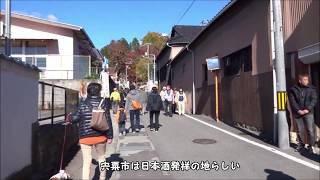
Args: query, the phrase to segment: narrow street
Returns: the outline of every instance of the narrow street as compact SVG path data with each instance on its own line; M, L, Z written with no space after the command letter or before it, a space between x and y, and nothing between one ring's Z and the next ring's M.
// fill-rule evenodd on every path
M218 124L211 120L203 116L175 116L171 118L161 115L160 120L161 127L159 132L151 132L148 128L144 129L139 133L134 134L130 133L126 136L119 137L115 136L113 144L109 146L107 156L112 156L107 159L110 164L110 168L107 172L107 177L113 179L319 179L319 156L317 157L318 162L308 159L291 149L285 151L281 151L277 148L261 141L236 129L221 123ZM66 169L71 175L72 179L81 179L82 156L80 150L69 164ZM122 163L126 162L130 163L130 170L112 171L112 161ZM93 159L92 175L93 179L97 179L97 162ZM143 127L149 126L148 114L142 116ZM139 162L140 166L137 171L131 169L131 163ZM190 168L188 171L182 162L190 161ZM155 164L152 162L159 162L157 171L153 169ZM143 161L150 166L142 167ZM178 160L180 164L173 162ZM117 127L115 126L115 132L117 132ZM127 129L130 125L127 122ZM203 144L195 143L198 141Z

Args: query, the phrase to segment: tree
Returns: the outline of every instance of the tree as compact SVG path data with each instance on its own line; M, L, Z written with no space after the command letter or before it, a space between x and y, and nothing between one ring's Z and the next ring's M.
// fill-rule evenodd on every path
M168 39L168 37L167 36L163 36L159 33L155 32L148 32L143 38L143 44L150 43L151 43L150 50L149 52L152 54L158 55L163 47L164 47Z
M129 51L129 45L127 41L123 38L122 39L115 41L117 40L112 40L109 45L106 46L101 49L101 53L109 59L109 63L110 67L114 67L118 75L123 74L125 74L122 72L125 72L125 65L128 59L127 60L127 55Z
M148 68L147 70L148 66L148 62L149 60L145 58L140 58L136 60L134 65L135 69L135 73L136 73L137 80L141 82L141 81L146 82L148 78Z
M130 46L128 42L125 38L121 38L119 41L124 45L127 50L130 50Z
M137 38L133 38L132 42L130 44L130 48L131 50L136 51L139 49L140 45L139 40Z

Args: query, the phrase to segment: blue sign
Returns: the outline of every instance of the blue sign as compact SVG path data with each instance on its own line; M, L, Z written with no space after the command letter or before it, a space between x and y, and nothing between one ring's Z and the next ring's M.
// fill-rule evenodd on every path
M216 70L220 69L220 65L218 57L216 57L218 56L206 59L207 63L207 66L208 70Z

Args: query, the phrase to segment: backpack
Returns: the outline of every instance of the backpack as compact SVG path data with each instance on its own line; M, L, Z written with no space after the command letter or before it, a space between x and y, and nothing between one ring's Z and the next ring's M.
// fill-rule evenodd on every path
M120 110L119 119L119 124L125 123L127 118L126 117L126 113L122 110L121 112Z
M136 100L133 100L132 98L128 97L126 98L131 99L132 102L131 101L131 106L134 110L138 110L142 109L142 106L140 102Z
M142 106L140 102L136 100L132 100L132 104L131 105L134 110L137 110L142 109Z
M87 104L92 110L92 117L90 123L90 127L95 130L100 131L107 131L109 129L109 125L108 125L106 117L105 110L101 108L101 106L104 101L104 99L102 98L98 106L99 107L93 107L86 99L85 104Z

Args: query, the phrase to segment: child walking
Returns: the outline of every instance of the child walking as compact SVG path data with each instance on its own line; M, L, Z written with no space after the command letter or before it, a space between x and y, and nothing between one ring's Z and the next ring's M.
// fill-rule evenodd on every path
M125 124L127 119L124 107L123 105L120 105L120 107L117 112L116 117L116 122L118 123L119 127L119 136L120 136L124 135L125 137L126 133Z

